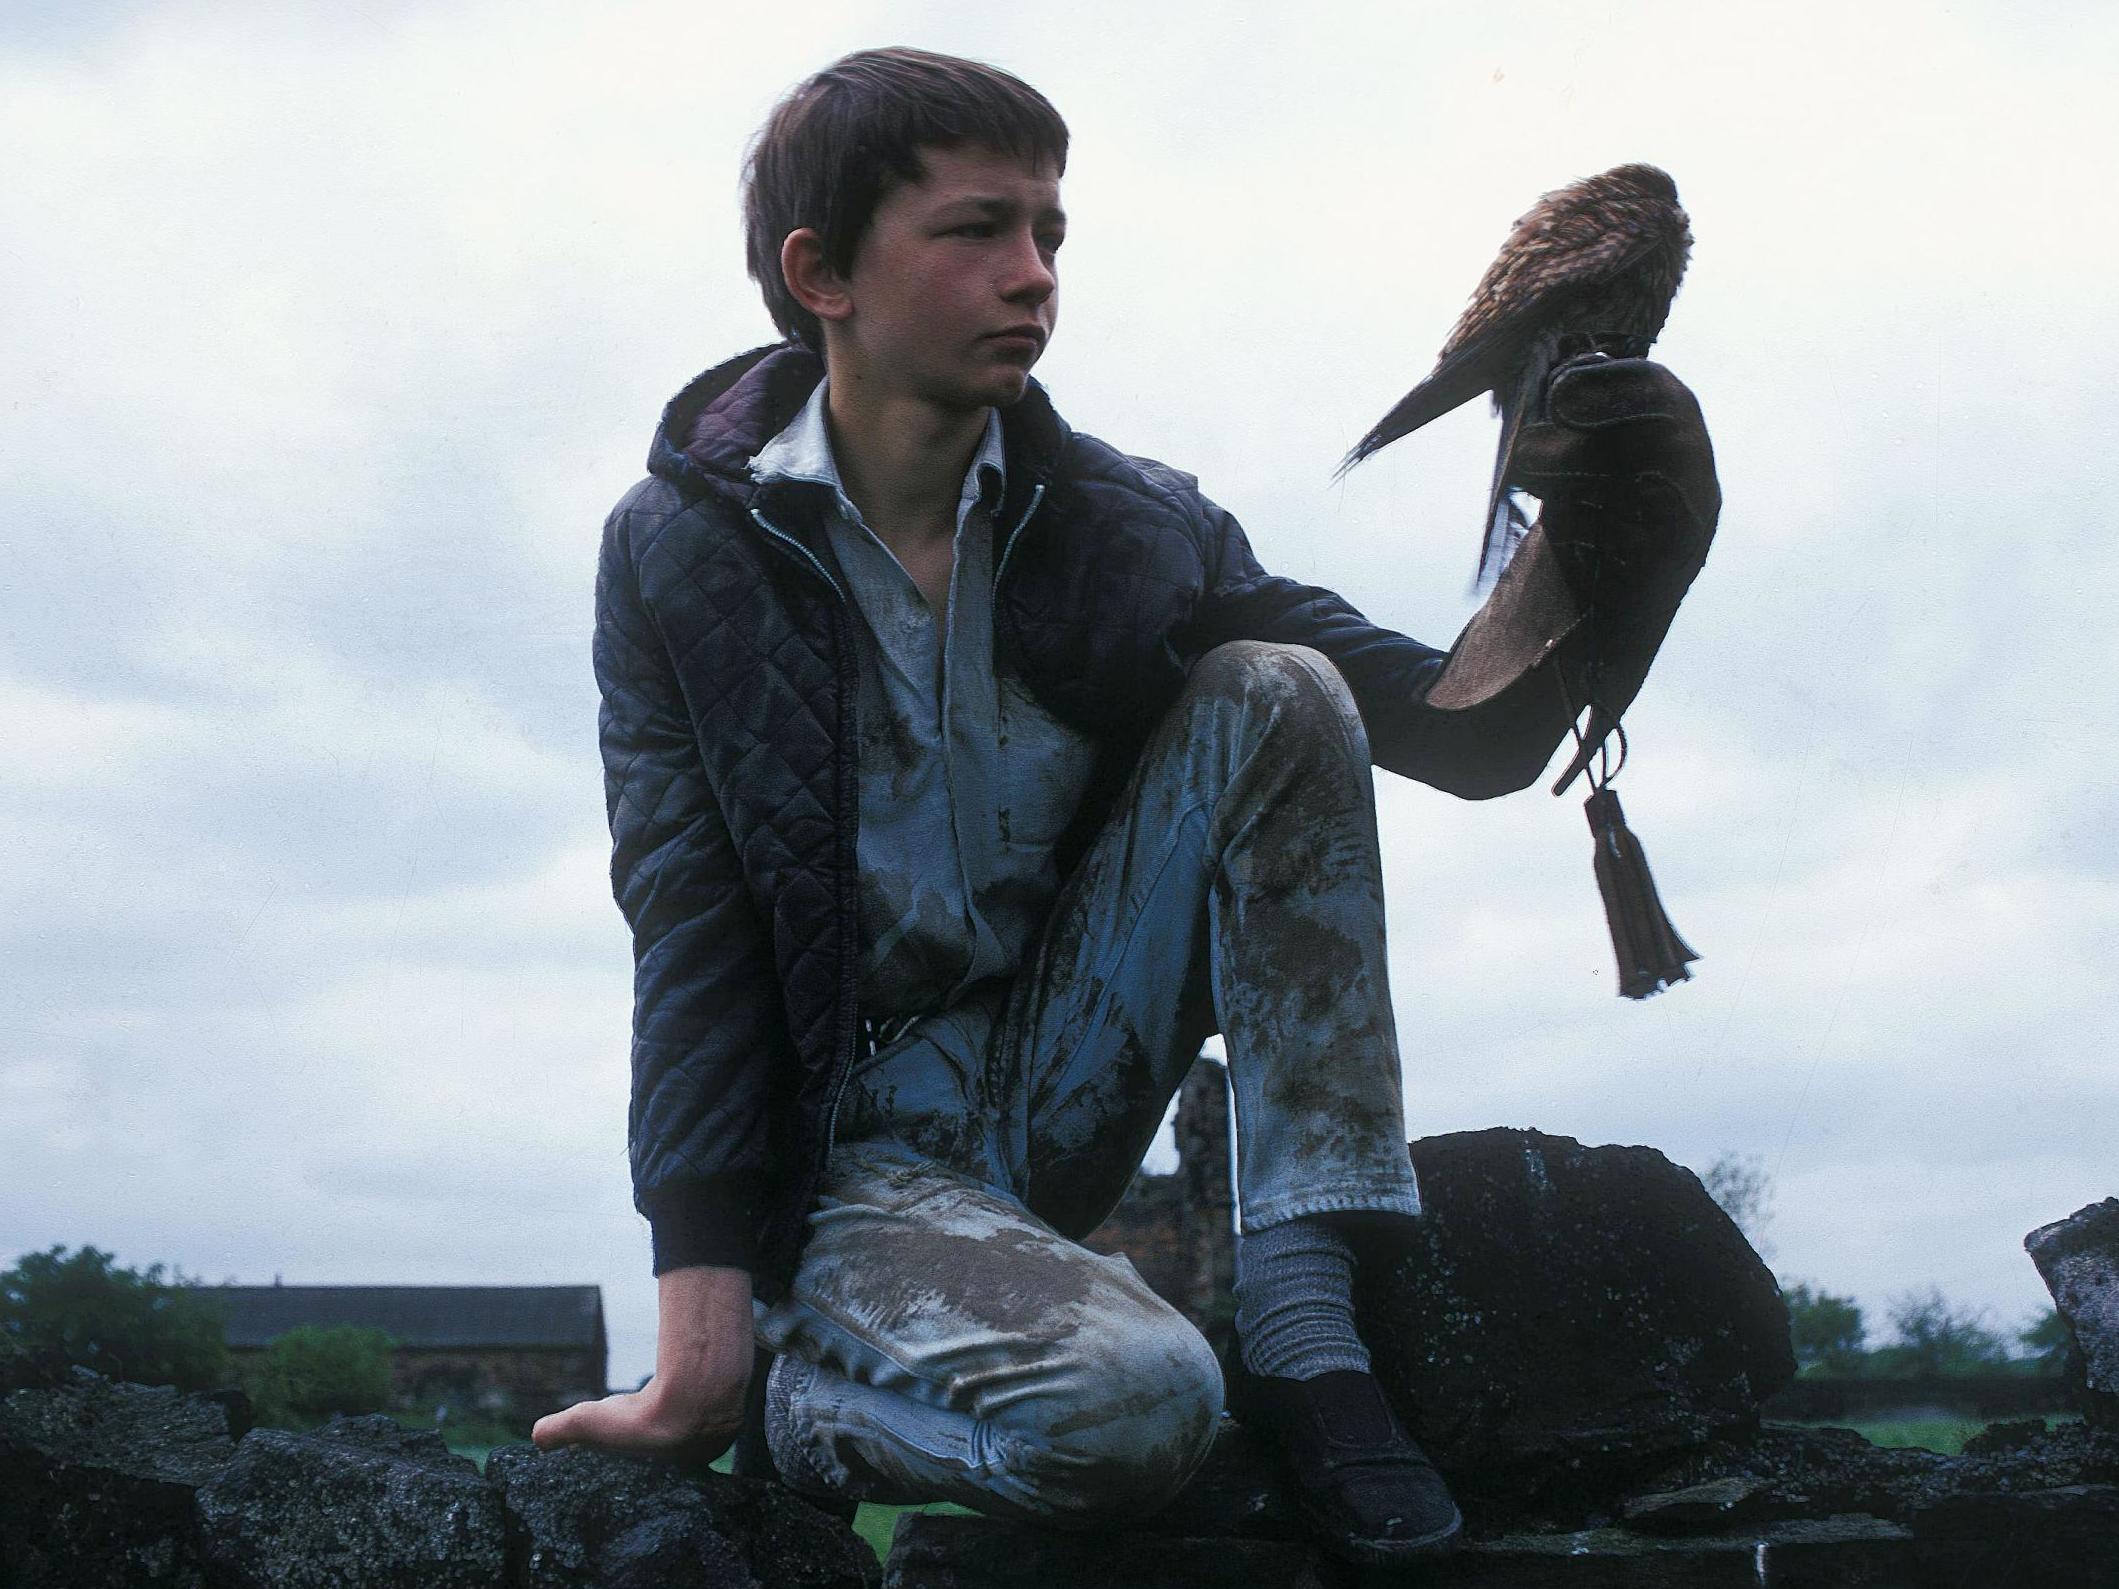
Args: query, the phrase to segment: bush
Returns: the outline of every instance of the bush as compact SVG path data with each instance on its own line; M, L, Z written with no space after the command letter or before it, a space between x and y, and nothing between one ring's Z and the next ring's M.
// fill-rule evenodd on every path
M385 1332L371 1327L302 1325L273 1339L256 1372L253 1390L259 1421L283 1427L306 1427L339 1413L358 1414L385 1410L391 1398L391 1339Z
M210 1289L178 1272L166 1283L161 1263L140 1272L115 1264L112 1254L88 1245L72 1252L58 1244L46 1251L26 1254L0 1275L0 1334L29 1372L50 1380L72 1366L86 1367L111 1378L190 1391L217 1388L229 1379L222 1319Z
M1895 1340L1869 1357L1869 1371L1884 1377L1927 1377L2009 1371L2011 1363L2002 1337L1986 1327L1984 1310L1956 1308L1947 1302L1936 1287L1923 1292L1907 1293L1892 1300L1890 1315Z
M1799 1368L1841 1375L1859 1372L1863 1361L1866 1330L1861 1308L1852 1298L1837 1296L1820 1289L1814 1292L1807 1283L1796 1283L1783 1294L1790 1316L1791 1343Z
M2055 1308L2048 1308L2018 1332L2017 1339L2029 1352L2026 1362L2034 1372L2057 1375L2067 1372L2074 1341L2072 1329Z

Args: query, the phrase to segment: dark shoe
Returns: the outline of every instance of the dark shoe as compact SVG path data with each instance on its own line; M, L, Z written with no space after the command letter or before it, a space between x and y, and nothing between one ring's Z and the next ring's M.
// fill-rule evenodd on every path
M1280 1450L1295 1484L1298 1500L1319 1543L1341 1559L1363 1564L1389 1564L1450 1549L1461 1537L1462 1517L1442 1477L1401 1424L1372 1373L1335 1371L1304 1380L1236 1373L1230 1375L1230 1402L1239 1419L1266 1434Z

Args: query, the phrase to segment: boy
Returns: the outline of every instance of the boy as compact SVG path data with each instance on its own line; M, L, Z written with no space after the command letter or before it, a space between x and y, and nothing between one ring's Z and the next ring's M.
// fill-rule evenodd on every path
M1225 1386L1204 1341L1124 1264L1076 1245L1118 1201L1203 1038L1226 1035L1239 1150L1239 1408L1279 1443L1322 1542L1353 1560L1393 1560L1449 1544L1461 1523L1446 1488L1382 1398L1352 1319L1350 1230L1418 1216L1386 977L1371 762L1474 798L1525 786L1569 729L1588 664L1523 617L1522 581L1505 581L1453 658L1368 623L1335 594L1264 574L1235 522L1180 473L1069 430L1028 375L1055 329L1067 128L1040 94L995 68L915 50L852 54L791 92L755 143L745 196L750 267L787 342L709 370L668 405L642 482L606 524L595 635L616 895L636 938L631 1163L660 1286L657 1373L645 1388L543 1419L537 1442L718 1455L751 1417L780 1479L819 1499L931 1500L1074 1526L1153 1509L1175 1494L1211 1444ZM1608 552L1604 575L1710 528L1718 499L1696 404L1665 371L1609 360L1555 377L1555 407L1597 422L1539 426L1548 518L1595 499L1552 569ZM1425 705L1443 672L1504 656L1508 675L1463 712ZM752 1338L773 1363L753 1387Z

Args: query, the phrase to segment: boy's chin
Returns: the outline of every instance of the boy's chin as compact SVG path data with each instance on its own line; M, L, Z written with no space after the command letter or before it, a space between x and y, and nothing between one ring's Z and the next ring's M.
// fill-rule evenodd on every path
M966 412L990 407L1007 408L1020 401L1028 389L1028 371L1019 369L1011 371L988 371L976 378L952 383L945 389L931 391L931 399L946 407Z
M979 384L983 394L978 400L981 406L1008 407L1020 401L1027 391L1030 379L1029 366L1011 366L991 371Z

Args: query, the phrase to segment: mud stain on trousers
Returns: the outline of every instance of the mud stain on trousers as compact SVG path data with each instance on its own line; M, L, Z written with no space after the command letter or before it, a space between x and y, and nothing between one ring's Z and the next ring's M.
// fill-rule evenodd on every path
M1383 895L1368 744L1346 684L1319 653L1300 647L1238 641L1205 657L1150 741L1118 807L1065 886L1021 974L984 985L876 1054L853 1079L825 1191L790 1296L757 1317L760 1342L824 1366L798 1413L822 1469L870 1499L949 1499L986 1511L1078 1526L1162 1505L1185 1482L1210 1444L1223 1388L1204 1340L1119 1257L1101 1257L1076 1244L1120 1199L1201 1043L1218 1029L1226 1039L1236 1120L1239 1212L1246 1230L1318 1213L1418 1214L1420 1198L1405 1144L1399 1059L1386 979Z

